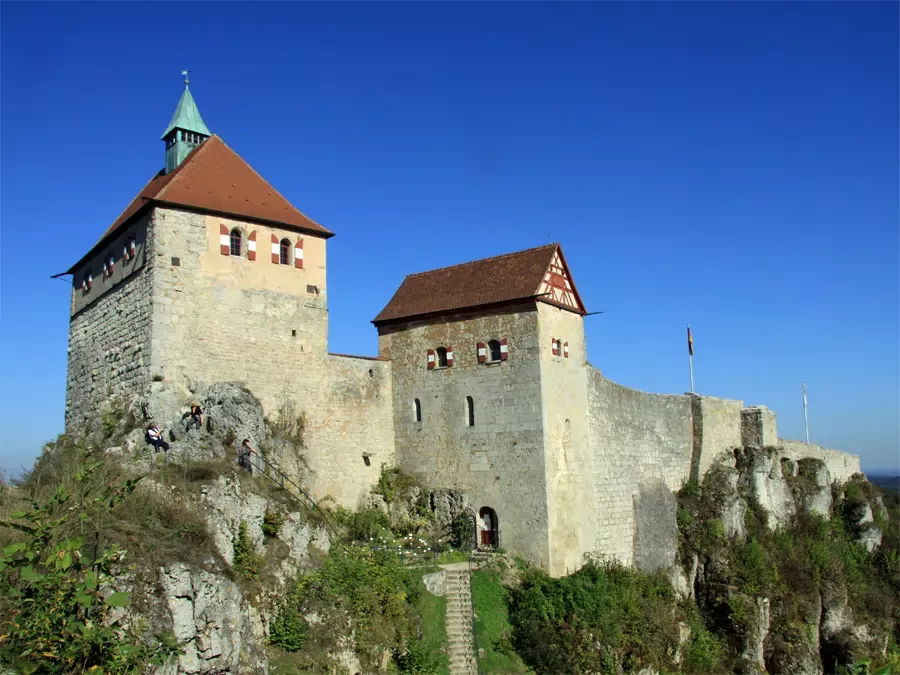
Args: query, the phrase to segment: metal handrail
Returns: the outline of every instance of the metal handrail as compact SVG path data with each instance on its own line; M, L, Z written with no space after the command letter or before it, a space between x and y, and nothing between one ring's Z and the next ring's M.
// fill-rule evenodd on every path
M289 494L292 494L291 491L285 488L285 482L294 487L322 517L328 527L338 539L342 539L323 511L313 499L299 486L285 474L273 463L268 460L259 453L254 451L254 455L261 460L280 477L280 482L266 472L262 473L273 482L277 484ZM296 498L296 495L291 495Z

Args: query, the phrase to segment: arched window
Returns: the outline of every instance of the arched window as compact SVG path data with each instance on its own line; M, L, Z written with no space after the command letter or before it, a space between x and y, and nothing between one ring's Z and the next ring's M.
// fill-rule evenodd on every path
M230 255L240 257L242 254L242 237L239 229L235 228L230 232Z
M290 265L290 256L291 242L287 239L282 239L280 242L280 264L285 265Z
M421 402L417 397L414 401L414 418L415 422L422 422Z
M437 363L438 367L447 367L447 349L443 347L438 347L436 351L437 353Z
M488 344L490 353L490 361L497 361L501 360L501 346L499 341L495 340L490 340Z
M474 402L472 396L467 396L466 399L467 421L467 425L471 427L475 425L474 406Z

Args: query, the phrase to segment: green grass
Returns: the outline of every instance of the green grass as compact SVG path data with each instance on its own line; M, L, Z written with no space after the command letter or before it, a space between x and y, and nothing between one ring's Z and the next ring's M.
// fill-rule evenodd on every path
M434 662L439 664L437 675L449 675L449 657L445 651L447 646L446 623L446 608L447 602L445 598L433 595L424 588L424 583L422 582L423 588L417 606L417 611L421 618L422 636L422 645L427 653L433 656ZM428 572L422 572L423 576Z
M437 555L437 565L461 562L466 562L468 559L468 553L461 550L448 550Z
M499 573L482 570L478 570L472 573L471 581L474 609L476 616L476 637L478 650L484 650L484 656L479 659L481 670L488 675L522 674L532 672L512 649L510 640L511 632L506 601L507 593L501 583Z

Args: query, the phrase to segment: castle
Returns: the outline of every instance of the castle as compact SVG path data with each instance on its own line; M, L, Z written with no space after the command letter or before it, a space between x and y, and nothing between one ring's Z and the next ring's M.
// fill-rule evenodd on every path
M586 554L613 556L625 563L653 568L654 541L675 524L672 492L691 476L701 476L719 453L741 445L782 446L786 456L823 458L833 478L843 480L859 470L859 457L777 437L774 412L737 401L700 396L647 394L616 385L587 363L583 320L586 310L560 245L555 244L408 276L374 321L379 341L379 357L358 357L328 353L326 243L334 233L300 213L203 123L187 84L165 134L165 169L154 175L94 246L65 273L73 275L65 423L69 429L91 416L109 395L180 396L182 405L198 386L221 380L243 381L271 414L287 401L305 414L309 488L315 497L329 496L352 509L364 502L383 465L397 466L434 486L465 490L479 516L482 541L514 552L557 575L576 570Z

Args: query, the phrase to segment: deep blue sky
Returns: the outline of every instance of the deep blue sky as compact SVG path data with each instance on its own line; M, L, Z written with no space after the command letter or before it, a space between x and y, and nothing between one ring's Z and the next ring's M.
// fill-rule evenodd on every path
M330 348L337 352L375 354L376 334L370 323L406 274L560 240L587 308L606 312L586 319L590 361L616 382L651 392L681 393L689 388L685 323L693 325L697 392L773 407L782 437L803 438L801 379L808 383L812 441L860 453L866 470L898 468L898 12L897 3L701 3L457 4L1 3L2 17L2 322L3 386L0 390L0 468L26 465L63 426L69 285L49 278L82 256L165 159L161 135L182 91L181 69L192 68L192 91L206 123L300 209L338 234L329 244Z

